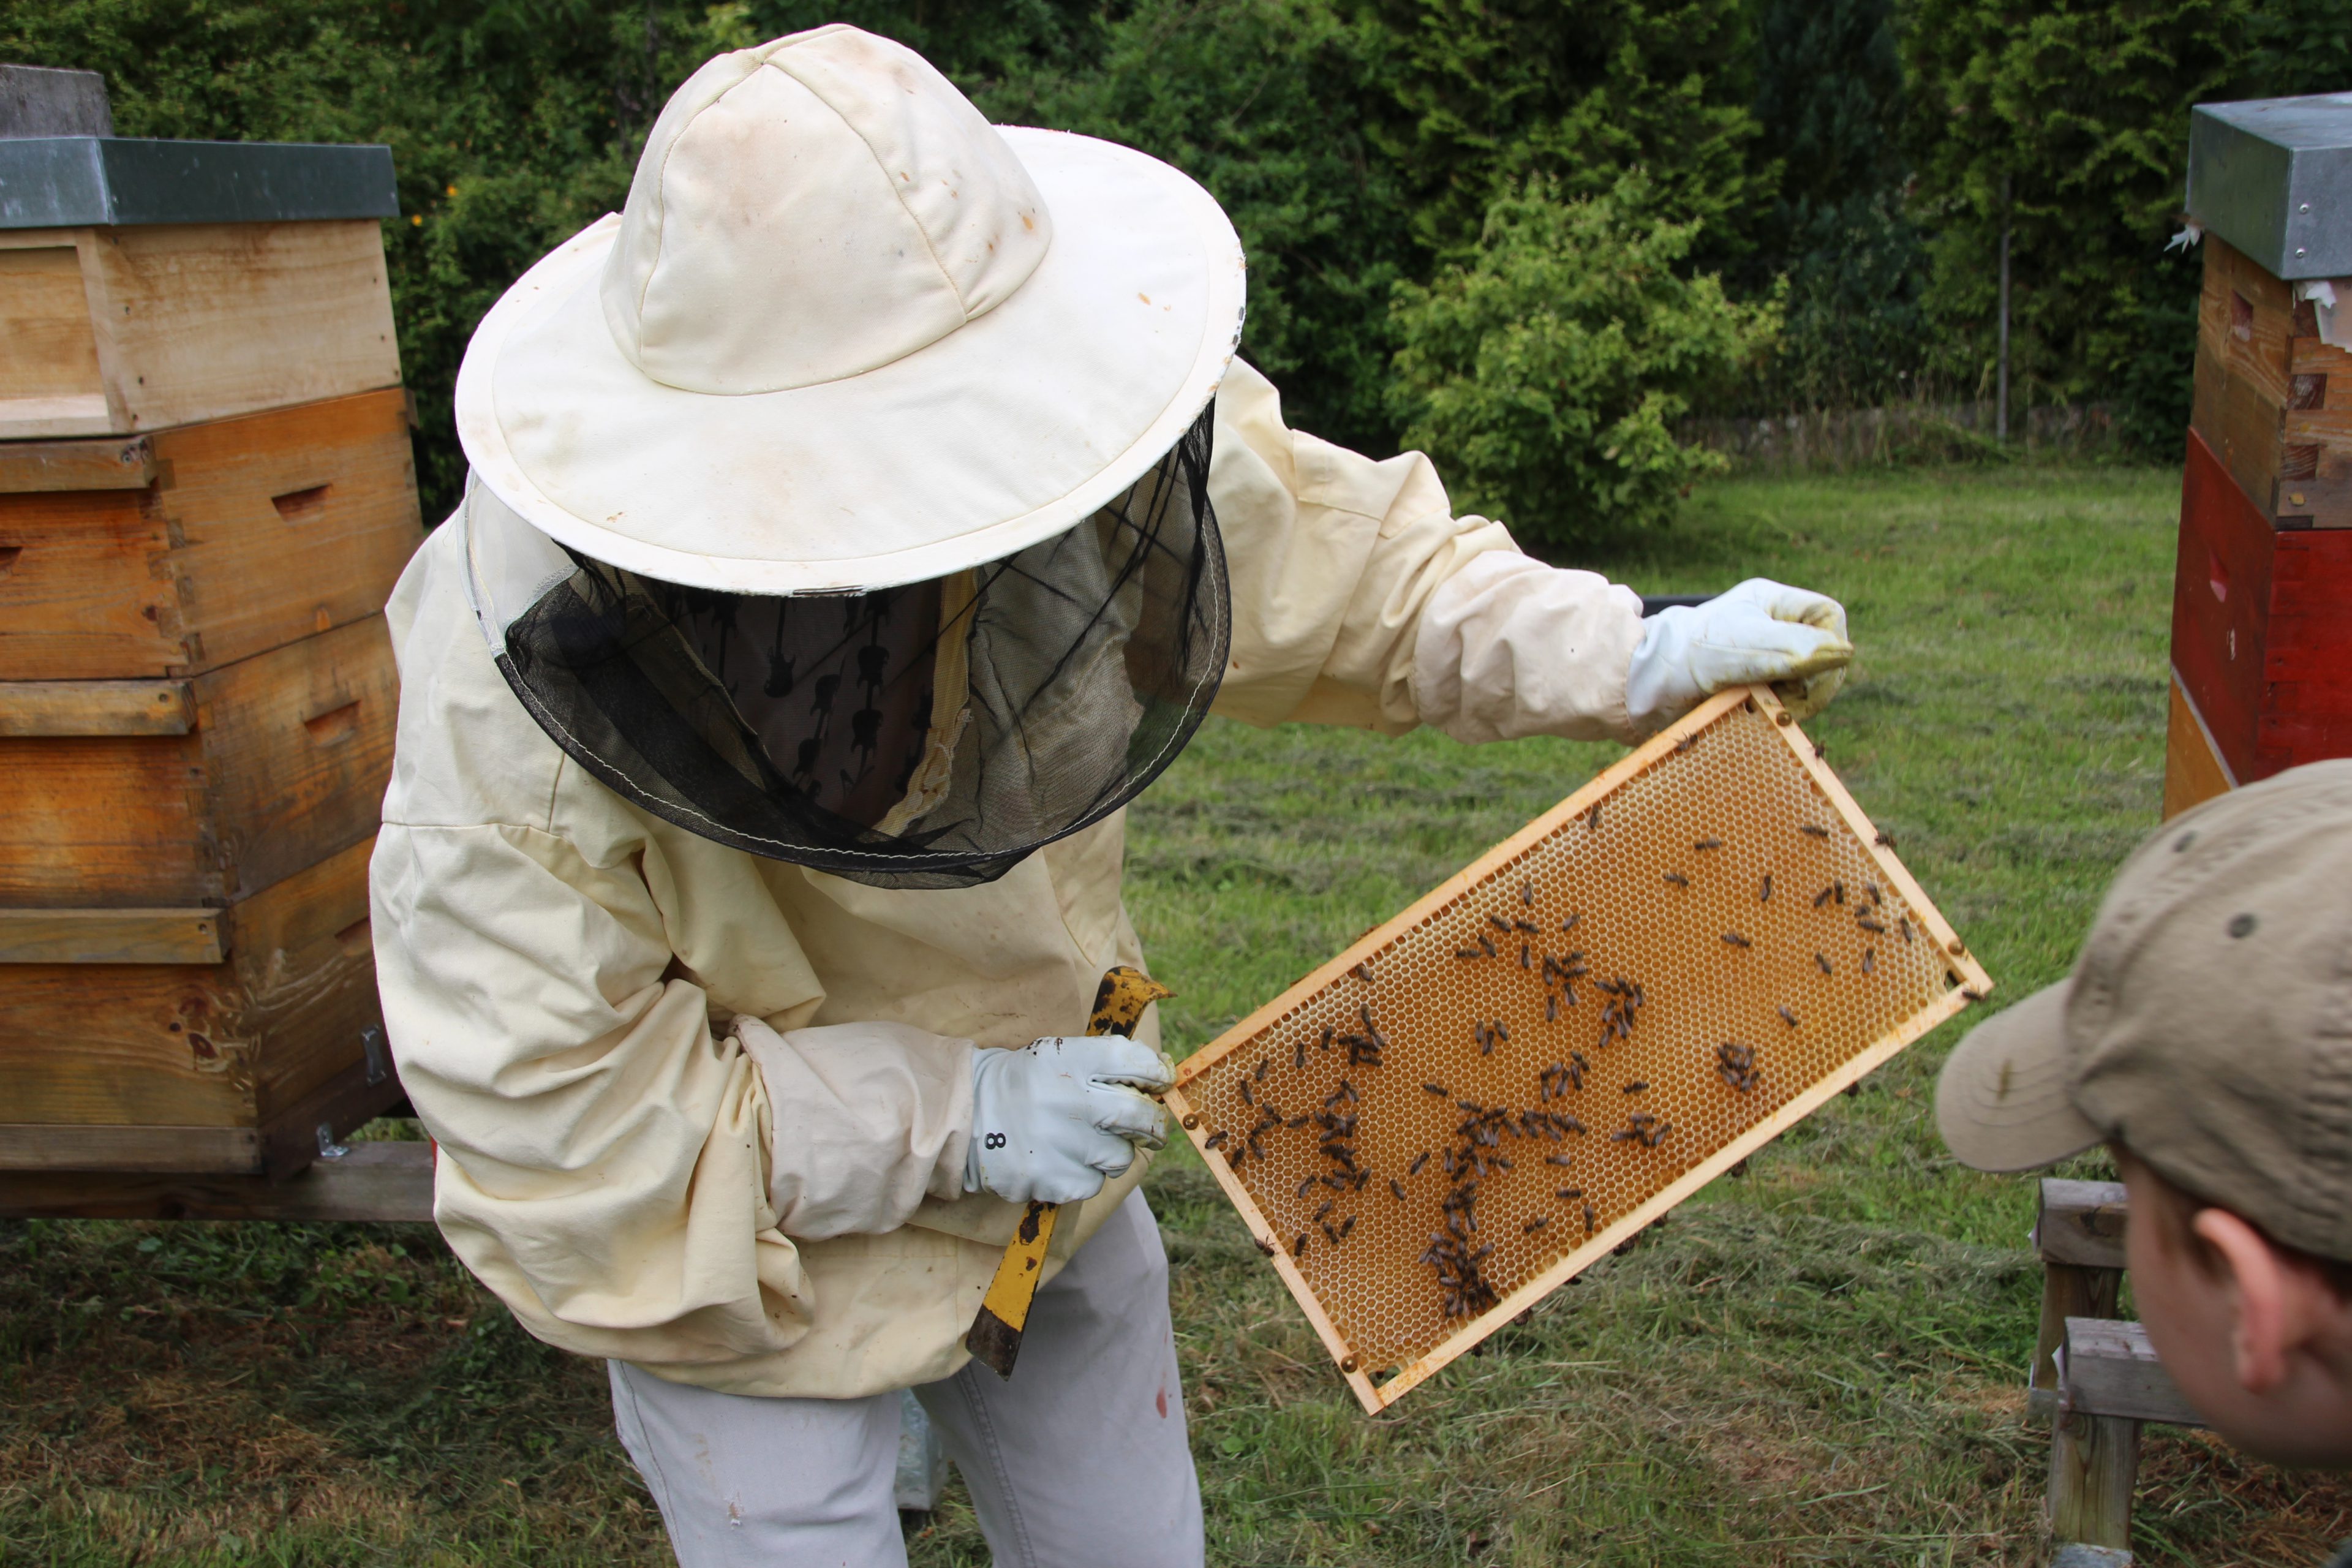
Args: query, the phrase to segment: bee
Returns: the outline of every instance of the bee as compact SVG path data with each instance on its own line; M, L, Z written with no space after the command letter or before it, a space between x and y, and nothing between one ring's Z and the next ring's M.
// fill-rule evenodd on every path
M1239 1094L1244 1103L1254 1106L1255 1102L1250 1079L1244 1079L1239 1081Z
M1388 1184L1395 1200L1401 1203L1404 1201L1405 1195L1401 1185L1395 1178L1389 1178Z
M1837 880L1832 884L1836 903L1842 907L1845 905L1847 901L1846 889L1842 880Z
M1317 1221L1320 1221L1329 1215L1336 1204L1336 1199L1327 1199L1310 1217Z
M1450 1092L1444 1086L1432 1082L1425 1082L1423 1086L1425 1091L1442 1098L1447 1098Z
M1813 956L1818 966L1824 975L1830 975L1833 973L1832 963L1822 952L1817 952Z
M1589 831L1597 831L1601 824L1601 805L1597 801L1590 809L1586 819Z
M1874 949L1865 949L1861 963L1861 972L1867 976L1874 972Z
M1538 1215L1526 1222L1522 1228L1523 1234L1528 1234L1542 1229L1549 1224L1549 1216Z
M1301 1232L1295 1237L1292 1249L1294 1257L1302 1258L1306 1254L1307 1247L1307 1237L1306 1233Z
M1759 903L1769 902L1772 893L1773 883L1771 876L1768 873L1761 878L1759 897Z
M1223 1147L1228 1142L1228 1133L1222 1129L1211 1133L1202 1142L1205 1149L1218 1149Z
M1519 966L1523 971L1531 968L1531 951L1529 945L1523 942L1520 948L1519 956Z
M1822 743L1815 742L1812 746L1813 753L1817 760L1826 760L1826 748Z
M1590 1203L1583 1205L1582 1216L1585 1233L1589 1236L1594 1233L1596 1226L1596 1211Z
M1556 1190L1555 1196L1560 1199L1570 1201L1580 1199L1584 1195L1581 1187L1566 1187Z
M1501 915L1490 913L1486 919L1496 930L1508 933L1513 928L1510 921Z
M1296 1190L1296 1196L1302 1200L1308 1191L1316 1185L1319 1178L1310 1175L1299 1183Z
M1270 1058L1262 1058L1256 1067L1252 1076L1256 1079L1262 1081L1265 1077L1269 1069Z
M1818 910L1823 907L1829 900L1834 889L1833 886L1826 886L1811 900L1812 907Z
M1826 839L1831 835L1826 827L1813 824L1805 824L1801 826L1800 831L1815 837Z
M1276 1255L1276 1249L1275 1243L1268 1238L1262 1237L1253 1237L1256 1247L1262 1255L1270 1258Z
M1515 917L1512 921L1514 931L1531 935L1541 934L1539 924L1522 918Z
M1570 915L1567 920L1563 921L1559 929L1564 933L1572 930L1580 921L1580 911Z
M1866 914L1857 915L1856 923L1859 928L1878 934L1885 934L1886 929L1882 922Z
M1535 900L1534 894L1531 881L1523 881L1520 891L1523 906L1531 908Z
M1485 955L1491 958L1498 955L1498 952L1490 937L1481 932L1477 942Z
M1511 1038L1507 1026L1498 1019L1493 1026L1495 1035L1503 1042L1507 1042Z
M1962 987L1960 993L1966 1000L1973 1003L1984 1001L1986 993L1970 987Z
M1798 1027L1798 1020L1796 1015L1785 1005L1778 1005L1776 1009L1784 1021L1791 1027Z
M1891 848L1895 847L1895 841L1893 837L1883 831L1876 831L1874 836L1874 843L1878 846Z
M1874 907L1880 906L1883 902L1881 892L1876 884L1866 882L1864 886L1864 891Z
M1627 1094L1645 1092L1649 1086L1645 1080L1633 1080L1622 1086L1621 1092Z
M1306 1043L1302 1037L1294 1044L1294 1070L1303 1070L1306 1065Z
M1475 960L1484 955L1475 948L1456 949L1454 955L1458 960Z
M1743 935L1734 932L1724 932L1721 939L1725 943L1743 949L1752 948L1752 942Z
M1685 752L1695 743L1696 735L1686 734L1676 741L1671 750L1672 754L1680 754Z
M1328 1049L1332 1046L1336 1034L1336 1026L1327 1025L1323 1029L1319 1043L1320 1048Z
M1898 916L1897 931L1906 944L1912 942L1911 926L1906 916Z
M1562 1153L1546 1155L1546 1163L1565 1168L1572 1166L1574 1157Z
M1360 962L1350 969L1349 973L1362 982L1369 984L1372 982L1373 975L1368 963Z
M1423 1151L1411 1162L1408 1172L1408 1175L1416 1175L1431 1157L1430 1151Z
M1706 837L1695 842L1693 847L1695 851L1708 851L1723 847L1723 840L1714 837Z
M1546 1000L1546 1022L1557 1022L1559 1000L1556 994L1548 994Z
M1339 1228L1338 1236L1334 1238L1336 1242L1343 1239L1351 1232L1356 1221L1356 1216L1351 1215L1343 1221Z
M1686 889L1691 885L1689 878L1678 872L1666 872L1664 877L1664 880L1672 885Z

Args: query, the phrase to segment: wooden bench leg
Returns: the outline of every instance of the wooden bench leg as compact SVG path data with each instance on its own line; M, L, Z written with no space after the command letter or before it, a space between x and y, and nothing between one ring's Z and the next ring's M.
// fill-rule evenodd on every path
M2048 1500L2051 1528L2055 1540L2127 1551L2142 1423L2133 1418L2094 1416L2074 1411L2061 1415L2053 1424L2050 1460Z
M2058 1385L2053 1354L2063 1342L2066 1318L2116 1318L2122 1269L2050 1262L2045 1264L2045 1277L2036 1348L2029 1376L2029 1413L2046 1418L2055 1415Z

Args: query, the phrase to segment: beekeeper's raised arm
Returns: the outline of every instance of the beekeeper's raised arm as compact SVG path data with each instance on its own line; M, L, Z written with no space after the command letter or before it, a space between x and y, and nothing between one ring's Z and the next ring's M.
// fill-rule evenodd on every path
M1672 608L1644 621L1638 595L1592 572L1556 569L1520 552L1500 523L1454 513L1434 465L1419 452L1377 461L1286 426L1276 389L1249 364L1236 360L1220 392L1211 494L1233 576L1234 644L1215 711L1255 724L1303 721L1355 725L1395 734L1424 723L1467 742L1545 734L1633 742L1671 721L1715 689L1756 681L1780 682L1801 718L1828 703L1852 655L1843 607L1821 595L1754 578L1703 605Z

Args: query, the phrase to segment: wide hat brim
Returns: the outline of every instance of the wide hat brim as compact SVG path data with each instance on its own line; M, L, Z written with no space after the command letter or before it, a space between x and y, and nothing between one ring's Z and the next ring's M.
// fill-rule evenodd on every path
M2049 1165L2095 1146L2105 1134L2074 1105L2069 1089L2070 1054L2065 1037L2065 1015L2074 983L2069 980L2037 992L1973 1029L1954 1049L1939 1075L1935 1105L1938 1129L1954 1155L1969 1167L1990 1172L2020 1172Z
M1238 238L1213 197L1170 165L1115 143L1058 132L999 128L1045 196L1055 231L1045 258L1012 298L929 346L865 374L791 390L730 395L690 392L652 380L624 354L604 323L598 284L621 219L603 217L537 263L492 308L470 341L455 389L459 439L477 477L532 525L584 555L662 581L733 592L780 595L852 591L921 581L1002 557L1068 530L1127 489L1174 446L1213 397L1235 350L1244 307L1244 268Z

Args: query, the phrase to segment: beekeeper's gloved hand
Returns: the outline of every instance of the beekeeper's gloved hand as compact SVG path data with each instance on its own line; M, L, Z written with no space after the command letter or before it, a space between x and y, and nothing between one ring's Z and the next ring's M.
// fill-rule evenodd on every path
M981 1049L974 1054L973 1123L965 1168L965 1190L985 1190L1013 1201L1076 1202L1091 1196L1131 1164L1137 1145L1157 1150L1166 1142L1165 1110L1141 1091L1164 1092L1173 1082L1172 1068L1161 1054L1131 1039L1109 1035L1043 1038L1018 1049Z
M1840 686L1853 654L1843 605L1824 595L1759 578L1748 580L1700 605L1671 607L1648 619L1628 668L1626 707L1638 731L1646 734L1664 727L1712 693L1731 686L1768 681L1796 718L1805 718L1825 707Z

